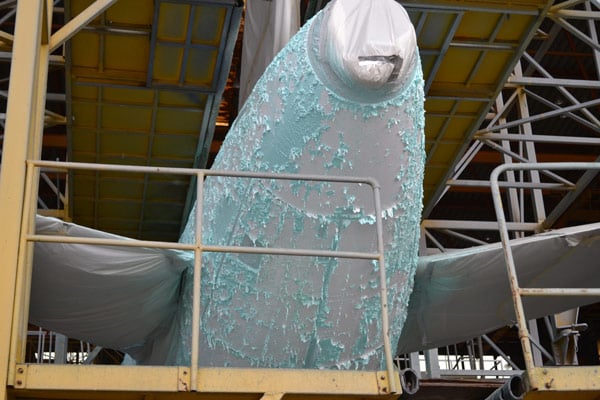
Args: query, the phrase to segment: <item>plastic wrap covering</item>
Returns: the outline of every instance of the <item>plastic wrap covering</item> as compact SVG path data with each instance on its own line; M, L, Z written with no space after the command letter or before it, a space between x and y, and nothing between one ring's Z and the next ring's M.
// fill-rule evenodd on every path
M289 40L298 30L300 26L300 0L279 0L275 1L265 0L255 0L245 2L244 31L241 64L239 98L239 109L243 105L258 79L277 53L286 45Z
M507 325L514 325L516 320L506 267L503 248L499 243L459 251L420 258L407 320L398 345L398 354L444 346L464 341ZM597 261L600 257L600 224L593 224L553 231L522 239L511 240L511 245L520 286L542 288L600 288L600 275L597 271ZM522 297L527 319L534 319L597 302L599 298L590 296L565 296L539 297Z
M342 81L352 88L357 84L372 89L378 89L387 86L393 91L398 85L399 77L407 78L411 76L410 72L414 67L417 43L414 31L404 10L398 10L389 3L381 5L376 1L348 0L336 5L330 13L329 19L325 25L320 47L320 53L326 56L328 64ZM400 18L400 11L405 14Z
M29 321L39 326L99 345L125 351L150 363L162 363L172 350L168 347L160 348L155 343L156 337L163 346L172 345L167 338L173 324L173 316L177 310L182 273L190 263L189 255L177 251L142 248L55 243L36 243L34 252ZM37 234L108 239L128 239L64 222L53 218L37 216L36 228Z
M334 2L308 22L270 64L237 117L214 164L213 169L373 177L381 183L384 224L384 241L389 292L391 336L397 342L404 321L417 258L424 156L423 145L423 84L413 28L404 9L393 0L363 1ZM378 264L367 260L206 253L202 273L202 312L200 364L205 366L335 368L379 368L383 366ZM375 221L371 188L357 185L293 181L249 180L211 177L205 181L203 242L209 244L375 252L376 248ZM191 279L187 279L181 324L183 328L176 361L182 365L190 362L190 292ZM180 241L194 242L195 220L191 217ZM346 34L357 27L366 34Z

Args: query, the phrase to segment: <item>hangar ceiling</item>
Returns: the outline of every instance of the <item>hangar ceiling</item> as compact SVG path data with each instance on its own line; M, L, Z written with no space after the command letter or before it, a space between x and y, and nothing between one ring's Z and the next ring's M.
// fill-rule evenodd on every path
M72 38L66 50L66 92L69 120L68 129L68 156L73 161L80 162L197 168L206 166L222 93L225 87L242 12L242 3L232 0L208 2L135 1L119 1ZM157 240L173 240L178 238L181 225L191 200L190 189L191 182L188 178L87 171L79 171L72 174L70 182L71 217L77 223L130 237ZM65 16L67 20L87 7L90 1L73 0L66 2Z

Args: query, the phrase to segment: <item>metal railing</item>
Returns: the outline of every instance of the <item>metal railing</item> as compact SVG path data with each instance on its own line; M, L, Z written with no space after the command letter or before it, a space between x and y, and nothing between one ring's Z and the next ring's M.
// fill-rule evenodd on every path
M533 163L503 164L494 169L491 175L491 187L496 215L505 258L511 293L516 315L520 341L523 353L525 367L530 379L529 383L532 388L538 388L537 383L532 381L534 375L531 373L535 367L529 331L523 305L522 296L600 296L600 288L521 288L519 284L512 252L500 190L499 177L502 173L511 170L533 171L562 170L600 170L600 163L595 162L585 163L574 162L570 163Z
M519 375L523 372L510 356L506 353L485 334L474 339L455 344L397 356L396 361L401 367L411 367L420 377L431 379L468 379L489 380L506 379L511 376Z
M391 392L396 394L399 389L394 378L394 363L389 335L388 302L383 242L382 214L379 184L373 178L342 177L299 174L285 174L242 172L160 167L131 166L102 164L44 161L27 161L26 193L25 198L27 203L25 210L32 210L31 203L37 193L31 193L34 181L41 171L91 170L98 171L114 171L128 173L164 174L193 176L197 178L196 199L197 197L195 236L195 244L140 240L129 240L90 238L34 234L34 216L27 212L23 215L21 231L21 247L33 242L66 243L187 250L194 252L194 270L192 316L191 361L190 370L192 391L197 391L201 312L200 308L202 260L203 252L242 253L297 256L348 258L373 260L379 263L379 269L382 331L382 335L387 374ZM202 232L204 179L208 176L216 176L236 178L296 181L312 181L336 183L365 184L371 187L373 194L377 250L372 252L331 251L322 250L211 245L202 243ZM28 283L19 285L17 289L22 291L21 295L29 292ZM28 304L19 311L26 317L28 312ZM30 281L31 268L28 276L24 275L25 283ZM16 355L11 353L12 361L18 362Z
M27 331L28 338L27 342L32 347L25 362L39 364L89 364L93 362L96 355L102 350L101 346L92 346L91 344L80 340L70 340L65 336L59 333L40 328Z

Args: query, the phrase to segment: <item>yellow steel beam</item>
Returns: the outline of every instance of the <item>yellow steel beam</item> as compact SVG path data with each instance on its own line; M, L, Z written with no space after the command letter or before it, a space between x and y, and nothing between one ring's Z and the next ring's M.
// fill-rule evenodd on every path
M273 393L277 392L303 394L383 395L391 393L386 371L350 371L326 370L259 369L212 368L206 369L200 368L199 373L199 390L206 392L244 392ZM396 387L400 387L399 380Z
M401 4L418 4L436 7L445 7L465 9L489 9L500 10L508 12L513 11L521 11L526 12L538 8L540 9L546 6L548 2L547 0L516 0L512 1L500 0L429 0L425 1L421 0L402 0Z
M17 290L17 282L23 282L24 270L18 268L20 254L26 250L21 247L19 242L25 199L25 159L30 158L38 158L41 147L42 132L48 58L48 45L42 45L42 27L51 13L46 2L22 2L17 2L17 8L7 112L0 178L0 218L3 228L0 238L0 254L3 260L2 269L3 279L0 280L0 312L5 317L4 323L0 325L0 379L4 386L0 391L0 400L5 400L7 396L6 385L12 381L12 366L16 353L23 343L15 343L19 338L12 338L12 332L20 329L26 316L14 311L20 309L23 292Z
M62 365L36 365L18 364L16 370L14 387L18 389L39 390L86 391L129 391L152 392L179 392L179 376L183 374L179 367L151 367L127 366L84 365L80 366Z
M273 369L199 368L198 388L196 392L190 390L190 370L186 367L149 367L92 365L88 366L18 364L14 388L11 393L14 397L42 399L104 399L108 397L117 400L151 398L157 400L186 399L270 400L311 398L315 399L396 399L400 393L389 394L389 386L385 381L386 371L291 370ZM529 371L526 381L533 376L540 385L534 388L528 385L525 400L580 399L597 399L600 394L600 370L597 366L589 367L540 367Z
M0 41L1 41L7 45L12 45L13 41L14 41L14 36L4 31L1 31L0 29Z
M27 157L37 159L41 157L43 132L45 124L45 113L46 93L49 59L48 45L51 32L53 9L53 4L52 0L41 1L41 17L37 53L37 61L31 79L34 84L33 89L30 113L32 120L31 130L29 135ZM17 265L17 276L15 290L15 305L13 315L13 323L11 337L10 357L13 362L24 359L28 324L28 315L30 292L31 270L31 263L33 252L33 244L27 242L22 234L19 243L19 255ZM25 187L23 198L23 208L21 216L21 233L27 229L30 233L34 228L34 221L32 217L37 209L36 201L39 182L37 175L34 179L32 171L28 171L26 179L24 183ZM11 95L9 90L9 100ZM7 121L9 116L7 111Z
M31 253L31 246L20 240L22 230L33 223L22 217L30 215L35 204L25 196L25 191L30 190L34 197L37 190L37 179L31 179L30 184L25 185L25 159L39 159L44 123L44 112L49 54L117 0L98 0L53 35L51 33L53 4L52 0L18 3L14 38L2 35L2 39L13 41L13 57L8 98L7 117L3 150L2 168L0 172L0 219L6 227L0 240L0 250L4 263L3 279L0 284L0 309L10 322L3 324L0 330L0 379L6 384L12 384L14 376L13 363L21 357L24 347L24 338L27 327L27 306L29 295L29 264L27 255ZM6 389L0 390L0 400L6 400Z
M52 0L46 0L41 2L44 4L42 5L43 9L43 15L41 23L42 24L41 29L41 44L46 45L48 44L51 36L52 19L53 11L53 5Z
M50 41L50 52L52 52L63 44L85 26L118 0L97 0L72 19L51 36Z
M397 397L399 393L391 394L386 371L295 370L290 369L200 368L198 372L197 394L226 394L237 396L257 395L266 399L273 400L286 396L294 395L363 397L370 396L385 398L392 396ZM110 392L135 392L151 394L155 397L162 393L173 393L190 392L190 369L185 367L102 366L98 365L84 366L25 364L18 364L15 379L15 392L20 398L22 393L29 393L40 398L45 397L41 394L44 390L63 394L88 392L92 394L99 391ZM396 374L398 388L400 387L399 378Z
M558 367L537 367L527 371L526 376L527 391L524 398L528 400L533 399L549 400L554 399L568 399L572 400L581 399L596 399L600 398L600 367L596 366L562 366ZM531 382L535 382L536 386L532 387Z

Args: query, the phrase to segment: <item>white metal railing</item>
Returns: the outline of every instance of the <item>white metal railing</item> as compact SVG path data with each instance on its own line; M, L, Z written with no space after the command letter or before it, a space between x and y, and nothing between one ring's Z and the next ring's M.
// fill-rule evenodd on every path
M535 367L532 350L531 340L523 305L522 296L600 296L600 288L520 288L512 252L500 190L499 175L509 170L537 171L558 170L600 170L600 163L596 162L585 163L579 162L570 163L532 163L504 164L495 168L490 177L493 198L506 264L510 287L516 315L520 340L524 358L525 367L531 380L533 376L532 372ZM536 388L538 384L530 381L531 387Z
M99 171L114 171L128 173L165 174L195 176L197 180L196 199L197 197L195 243L191 244L155 241L135 240L100 239L51 235L39 235L34 233L33 215L24 214L22 222L22 244L34 242L54 242L116 246L161 248L194 251L194 271L192 317L191 360L190 370L192 391L197 390L200 328L201 262L203 252L242 253L299 256L328 257L375 260L379 263L380 296L381 304L382 335L388 380L392 394L398 392L394 375L394 367L389 332L387 289L383 242L382 214L379 183L372 178L342 177L317 175L241 172L159 167L131 166L119 165L31 160L27 161L26 202L37 194L31 193L33 179L42 171L90 170ZM208 176L216 176L247 179L296 180L369 185L373 191L377 252L332 251L322 250L233 246L219 246L202 243L202 222L204 178ZM28 291L27 284L21 290ZM28 312L25 307L21 312ZM26 283L29 277L24 277Z
M398 364L405 368L412 368L420 377L434 379L446 378L453 379L459 378L480 379L484 380L491 379L504 379L516 375L521 375L523 371L515 363L510 356L506 353L485 334L474 339L451 345L398 356L396 360ZM489 350L484 350L484 346L488 346Z
M31 353L25 362L40 364L90 364L102 348L96 345L93 349L89 342L78 341L79 348L73 349L69 342L69 339L63 335L56 332L46 330L40 327L36 330L30 330L27 332L28 342L33 345L32 354Z

